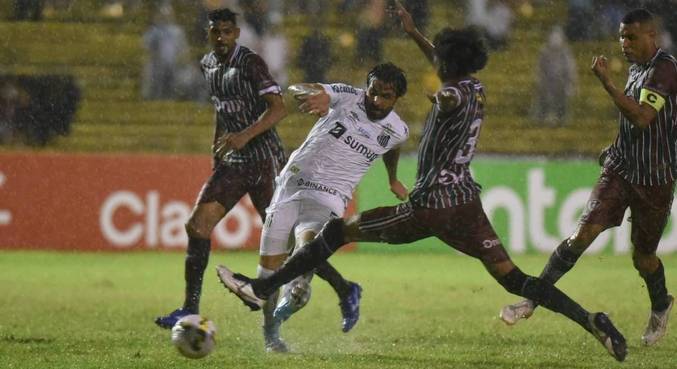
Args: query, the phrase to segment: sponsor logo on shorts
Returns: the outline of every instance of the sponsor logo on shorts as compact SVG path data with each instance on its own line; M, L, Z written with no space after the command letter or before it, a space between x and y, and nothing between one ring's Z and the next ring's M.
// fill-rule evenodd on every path
M306 180L302 179L304 178L299 178L297 181L297 185L298 187L302 187L313 190L319 191L326 192L333 195L337 195L339 192L335 189L319 183Z
M496 246L500 245L500 241L498 239L494 239L492 240L486 240L482 241L482 245L483 247L488 249L493 247Z

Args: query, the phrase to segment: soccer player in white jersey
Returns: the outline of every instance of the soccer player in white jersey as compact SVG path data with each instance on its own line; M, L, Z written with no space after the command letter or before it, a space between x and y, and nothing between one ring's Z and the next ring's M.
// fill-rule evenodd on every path
M277 188L267 212L261 239L260 252L259 276L266 277L281 266L290 253L289 239L293 234L297 247L302 247L304 243L313 239L327 221L336 217L342 217L356 187L363 176L380 155L387 169L391 191L401 200L407 198L407 189L397 178L397 165L399 157L399 146L409 137L408 127L392 109L398 99L405 94L407 82L404 72L392 63L376 65L368 74L366 91L344 84L306 84L296 85L297 99L301 101L299 108L304 112L321 116L309 133L303 144L294 152L276 180ZM265 348L270 352L287 352L286 344L280 339L279 330L282 321L290 316L300 306L290 306L292 288L286 288L287 294L274 317L277 298L270 298L263 307ZM361 290L357 284L352 283L358 296L349 301L341 300L344 333L353 327L359 317L359 294ZM290 285L308 284L310 277L291 282ZM328 112L316 107L329 105ZM301 286L300 290L310 291L308 287Z

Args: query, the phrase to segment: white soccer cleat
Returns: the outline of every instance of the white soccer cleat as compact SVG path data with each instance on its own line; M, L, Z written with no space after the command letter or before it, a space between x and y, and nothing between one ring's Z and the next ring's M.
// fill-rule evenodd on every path
M246 305L253 311L260 310L265 302L265 300L258 297L254 292L251 284L247 278L243 276L236 277L233 272L223 265L220 265L216 267L218 277L221 282L229 291L233 293Z
M508 325L513 325L517 323L520 319L528 319L533 313L535 309L535 304L530 300L526 299L517 303L509 305L504 306L500 311L499 316L502 321Z
M668 306L665 310L659 312L651 311L647 327L641 339L642 343L647 346L649 346L656 343L666 334L669 315L674 303L674 296L668 295L670 302Z
M283 287L282 296L275 309L273 314L275 318L281 321L285 321L290 318L293 314L297 312L307 305L310 299L312 291L309 278L305 276L300 276L295 279Z

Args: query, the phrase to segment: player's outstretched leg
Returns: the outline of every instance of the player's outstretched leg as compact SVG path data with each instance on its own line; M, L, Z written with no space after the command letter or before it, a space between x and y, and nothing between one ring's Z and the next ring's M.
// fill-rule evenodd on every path
M668 307L661 311L657 311L651 310L648 323L642 338L641 336L642 343L648 346L656 343L666 334L669 315L674 304L674 298L672 295L668 295L669 303Z
M539 277L544 280L553 285L575 265L581 254L572 248L570 239L565 239L560 244L551 255L548 262ZM507 305L502 308L499 314L500 319L505 323L512 326L522 319L529 319L538 305L529 299L525 299L514 304Z
M515 266L508 272L496 279L508 292L525 297L550 310L564 315L578 324L596 337L616 360L624 361L627 351L625 339L613 325L606 315L602 313L591 314L568 296L551 284L539 278L526 275ZM490 264L488 268L492 270Z

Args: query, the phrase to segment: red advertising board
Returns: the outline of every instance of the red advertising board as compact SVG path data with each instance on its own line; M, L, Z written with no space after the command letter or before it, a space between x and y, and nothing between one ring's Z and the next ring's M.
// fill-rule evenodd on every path
M66 154L3 153L0 157L0 249L118 250L185 249L187 240L184 227L200 188L211 172L211 160L210 156L184 155L177 156L161 155L102 155ZM257 249L262 222L248 198L244 197L215 228L212 237L213 247L223 249Z

